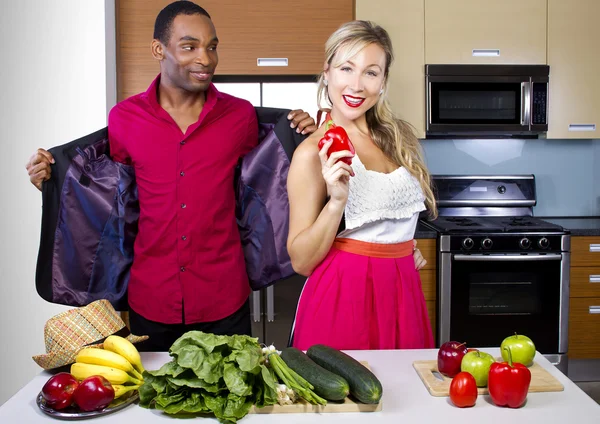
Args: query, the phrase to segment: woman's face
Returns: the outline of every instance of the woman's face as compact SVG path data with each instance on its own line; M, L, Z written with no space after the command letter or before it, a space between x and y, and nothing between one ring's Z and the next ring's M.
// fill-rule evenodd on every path
M328 83L328 93L334 110L348 120L355 120L363 115L376 104L384 84L384 74L386 57L384 51L379 45L371 43L339 67L329 67L323 74ZM337 54L344 54L343 48ZM332 62L335 62L335 56Z

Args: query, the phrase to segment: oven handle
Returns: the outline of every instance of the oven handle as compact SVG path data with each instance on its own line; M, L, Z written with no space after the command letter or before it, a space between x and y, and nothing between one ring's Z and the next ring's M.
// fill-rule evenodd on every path
M562 255L558 254L544 255L531 255L533 254L525 255L467 255L457 254L452 258L457 261L474 262L490 262L513 261L559 261L562 259Z

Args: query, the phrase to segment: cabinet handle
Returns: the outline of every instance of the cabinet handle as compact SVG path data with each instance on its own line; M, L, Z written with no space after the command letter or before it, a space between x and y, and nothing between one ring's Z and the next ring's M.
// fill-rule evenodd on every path
M600 244L590 244L590 246L589 251L593 253L600 253Z
M275 318L274 303L274 289L273 285L266 287L267 299L267 322L273 322Z
M589 313L592 314L600 314L600 306L590 306L589 309Z
M252 294L252 303L253 309L252 313L253 317L253 321L257 323L261 321L261 292L259 291L253 291Z
M287 67L288 65L288 59L286 58L257 58L257 66L261 66L282 67Z
M575 132L597 131L596 130L596 124L569 124L569 126L568 131Z
M600 283L600 275L590 275L589 278L589 282L592 283Z
M472 56L475 57L496 57L500 56L500 50L498 49L473 49L472 52Z

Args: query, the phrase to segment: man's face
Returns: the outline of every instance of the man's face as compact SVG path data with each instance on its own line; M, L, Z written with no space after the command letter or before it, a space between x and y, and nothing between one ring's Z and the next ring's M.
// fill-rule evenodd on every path
M196 14L194 15L179 15L172 21L170 39L168 45L163 47L163 55L161 61L161 74L165 76L171 84L178 88L195 93L206 91L211 81L218 62L217 46L218 42L215 28L211 20L205 16Z

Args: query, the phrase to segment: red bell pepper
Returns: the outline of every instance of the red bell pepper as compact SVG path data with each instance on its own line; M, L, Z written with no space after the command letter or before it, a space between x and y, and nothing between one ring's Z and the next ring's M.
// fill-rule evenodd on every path
M496 362L491 365L489 373L488 384L488 388L491 399L497 406L507 406L511 408L517 408L522 406L526 399L531 380L531 372L525 365L518 363L513 363L510 348L504 347L508 352L508 362Z
M355 153L355 149L346 132L343 127L336 126L331 119L326 124L328 129L318 144L319 151L323 146L323 145L331 140L334 140L328 151L328 156L334 152L348 150L354 155ZM352 159L351 157L346 157L339 159L341 160L351 166Z

